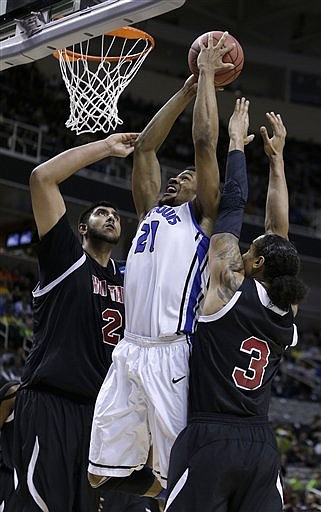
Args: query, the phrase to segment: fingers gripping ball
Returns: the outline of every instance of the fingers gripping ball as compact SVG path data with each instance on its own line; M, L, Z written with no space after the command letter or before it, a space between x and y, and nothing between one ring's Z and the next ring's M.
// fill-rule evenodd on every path
M240 44L232 35L228 34L224 44L226 47L236 43L232 50L225 54L223 58L223 62L232 63L236 66L233 69L217 71L215 74L215 85L218 87L222 87L231 83L238 77L242 70L244 63L244 55L243 50ZM206 46L208 43L208 36L210 31L199 36L191 45L188 55L188 64L191 72L198 78L199 71L197 65L197 60L200 50L200 39ZM224 33L221 31L212 31L214 44L217 44Z

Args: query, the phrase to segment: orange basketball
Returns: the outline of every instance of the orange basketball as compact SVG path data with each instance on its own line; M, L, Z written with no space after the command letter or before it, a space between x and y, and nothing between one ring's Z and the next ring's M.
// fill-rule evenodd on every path
M236 66L234 69L218 71L215 74L215 86L221 87L229 84L237 78L241 72L244 64L244 55L242 47L236 39L232 35L228 34L224 44L229 47L232 43L236 43L233 49L224 55L223 62L232 63ZM211 31L213 32L208 32L201 35L192 43L188 55L188 63L191 73L198 77L199 71L197 65L197 60L200 50L200 41L207 45L209 33L213 34L213 42L217 43L223 34L223 31Z

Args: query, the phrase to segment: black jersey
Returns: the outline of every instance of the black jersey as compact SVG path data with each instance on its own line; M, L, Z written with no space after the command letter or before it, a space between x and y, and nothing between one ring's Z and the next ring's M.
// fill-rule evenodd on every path
M123 280L118 265L111 259L106 268L101 266L84 251L65 214L39 243L38 252L40 280L33 293L34 327L34 342L26 363L22 378L22 387L45 390L85 402L94 402L107 371L111 363L111 354L114 347L123 336L124 327Z
M245 278L241 286L230 301L218 312L212 315L200 317L194 342L191 360L190 389L190 414L209 413L223 413L239 416L266 416L268 411L272 380L278 369L282 357L287 347L297 343L297 331L293 321L293 311L285 312L272 305L264 287L252 278Z

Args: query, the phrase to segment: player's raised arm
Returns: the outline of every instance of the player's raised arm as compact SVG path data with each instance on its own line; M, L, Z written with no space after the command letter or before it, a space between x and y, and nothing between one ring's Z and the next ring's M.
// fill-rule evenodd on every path
M196 77L190 76L186 81L181 89L175 93L150 121L138 138L135 145L133 174L132 177L132 192L136 210L139 220L154 206L158 198L161 187L161 178L160 165L156 154L168 135L175 121L195 96L196 88Z
M214 230L214 234L211 238L209 255L210 275L210 283L202 314L207 315L217 312L229 301L244 279L244 270L242 258L239 246L239 240L243 219L244 210L247 200L248 193L247 172L244 151L244 145L254 139L253 135L247 136L249 123L248 112L249 102L243 98L236 101L234 112L230 119L229 126L230 141L224 187L220 203L218 216Z
M195 152L195 163L197 178L197 193L195 202L196 210L196 215L202 227L209 236L212 232L213 225L217 213L219 201L219 186L220 178L216 152L219 130L219 122L215 87L214 80L216 71L224 68L229 69L235 66L230 63L223 63L222 59L225 54L232 49L232 46L223 46L228 33L224 33L220 40L217 44L214 43L213 34L209 33L207 44L200 42L200 52L197 60L197 64L199 69L199 75L197 93L194 107L192 133Z
M286 181L284 165L283 152L286 135L286 129L282 121L280 114L276 114L270 111L266 116L272 128L273 134L269 137L266 127L262 126L260 130L264 145L264 149L269 161L269 182L266 202L265 223L265 231L268 233L274 233L288 239L289 221L289 210L288 191Z
M108 136L106 139L70 149L37 166L32 172L29 180L31 194L33 211L38 231L39 237L41 237L45 234L55 225L65 212L66 209L64 201L59 189L59 184L64 181L82 168L109 156L125 157L133 152L137 133L119 133Z

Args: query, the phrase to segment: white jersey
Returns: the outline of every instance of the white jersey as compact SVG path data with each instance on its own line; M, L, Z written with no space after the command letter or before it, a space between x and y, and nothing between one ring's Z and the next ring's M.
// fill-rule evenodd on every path
M203 300L208 278L208 258L209 238L201 229L194 217L191 203L185 203L181 206L173 207L166 205L154 207L146 216L140 224L127 258L125 277L125 306L126 330L136 335L153 338L158 338L194 332L201 304Z

